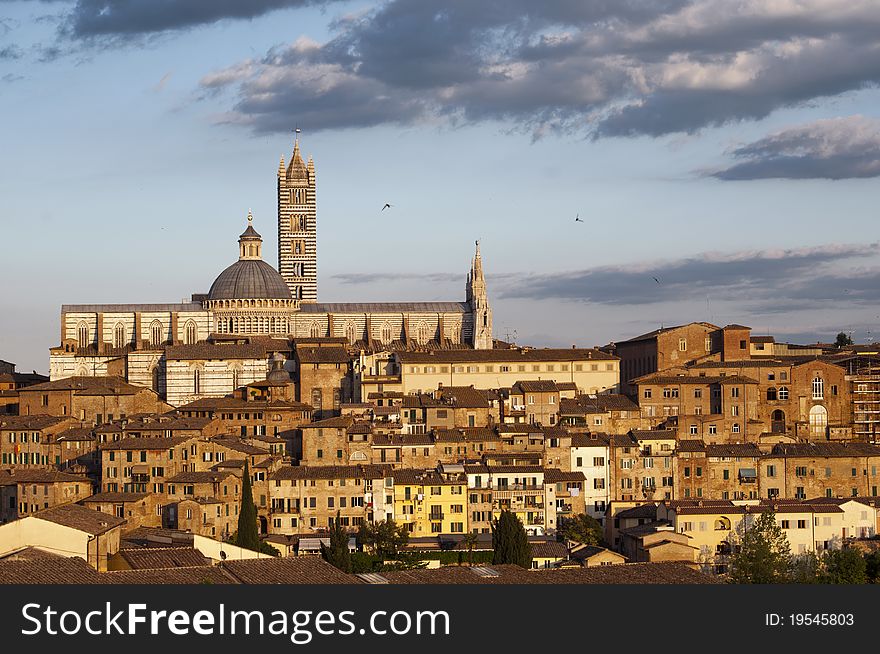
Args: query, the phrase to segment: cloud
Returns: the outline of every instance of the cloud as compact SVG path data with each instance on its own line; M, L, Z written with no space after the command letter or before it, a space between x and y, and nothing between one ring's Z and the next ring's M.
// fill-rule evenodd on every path
M62 32L72 39L103 39L122 43L125 37L140 36L190 29L228 19L237 20L253 19L278 9L297 8L313 5L331 4L334 0L76 0L75 4L65 17Z
M880 254L880 243L864 245L831 245L801 249L749 251L733 253L707 253L679 260L618 266L609 266L571 272L542 275L523 275L516 279L495 280L494 289L499 298L551 299L620 306L696 301L709 297L714 301L734 301L751 305L750 311L788 311L811 302L846 302L852 304L868 304L880 301L880 267L866 268L840 267L854 260L867 260Z
M779 131L753 142L733 149L729 154L740 162L708 174L722 180L747 180L773 178L801 179L820 178L837 180L847 178L864 178L880 176L880 120L857 115L817 121Z
M22 52L20 48L13 44L4 47L0 47L0 61L5 60L16 60L22 58Z
M728 122L761 119L776 110L875 85L880 81L880 14L872 0L739 0L622 1L520 0L451 3L438 0L390 0L367 11L333 21L333 37L322 43L303 40L270 49L266 55L205 76L202 88L231 93L233 100L225 119L265 133L284 130L297 121L315 129L427 123L457 124L502 121L539 137L552 132L577 133L599 137L692 133Z
M168 72L162 76L162 78L151 88L155 92L159 92L163 91L165 87L170 80L172 76L173 72Z
M4 83L11 83L23 80L24 78L23 76L12 73L7 73L0 78Z

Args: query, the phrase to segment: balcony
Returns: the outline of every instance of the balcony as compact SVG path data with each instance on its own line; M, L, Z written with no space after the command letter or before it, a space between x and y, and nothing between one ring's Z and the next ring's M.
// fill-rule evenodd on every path
M150 479L150 475L142 473L133 473L131 476L132 483L149 483Z
M431 512L433 513L429 513L428 519L431 521L442 521L444 518L444 513L440 512Z

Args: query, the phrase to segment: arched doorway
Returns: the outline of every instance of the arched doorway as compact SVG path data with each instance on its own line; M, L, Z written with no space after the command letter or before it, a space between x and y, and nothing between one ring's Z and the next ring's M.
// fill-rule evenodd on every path
M809 415L810 429L811 437L817 437L824 436L827 428L827 411L823 405L816 405L811 408Z
M776 433L785 433L785 413L780 409L772 411L771 420L771 432Z
M258 516L260 533L262 535L268 534L268 522L266 516Z

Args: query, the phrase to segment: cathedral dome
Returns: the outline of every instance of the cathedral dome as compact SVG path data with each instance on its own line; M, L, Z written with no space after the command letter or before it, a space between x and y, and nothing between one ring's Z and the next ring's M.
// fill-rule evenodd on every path
M262 260L261 253L262 238L252 227L253 216L249 211L247 228L239 238L239 260L227 268L216 278L208 293L208 300L292 299L291 293L284 279L273 267Z
M261 260L239 260L224 270L216 279L210 288L208 296L208 300L235 299L291 299L291 293L286 283L282 277L272 266Z

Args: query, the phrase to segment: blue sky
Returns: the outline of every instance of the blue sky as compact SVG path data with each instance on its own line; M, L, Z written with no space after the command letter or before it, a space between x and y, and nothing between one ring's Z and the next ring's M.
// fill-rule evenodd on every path
M328 2L320 0L0 0L0 191L4 220L0 325L0 357L45 372L49 347L57 344L61 303L176 301L206 288L237 255L236 240L249 207L266 242L264 257L275 265L275 172L280 154L290 157L292 127L302 127L302 148L315 158L318 184L319 299L323 301L461 299L474 240L481 239L497 335L536 345L595 345L688 320L743 323L787 341L830 339L842 329L864 343L880 331L880 277L875 210L880 170L880 8L863 0L660 0L444 1Z

